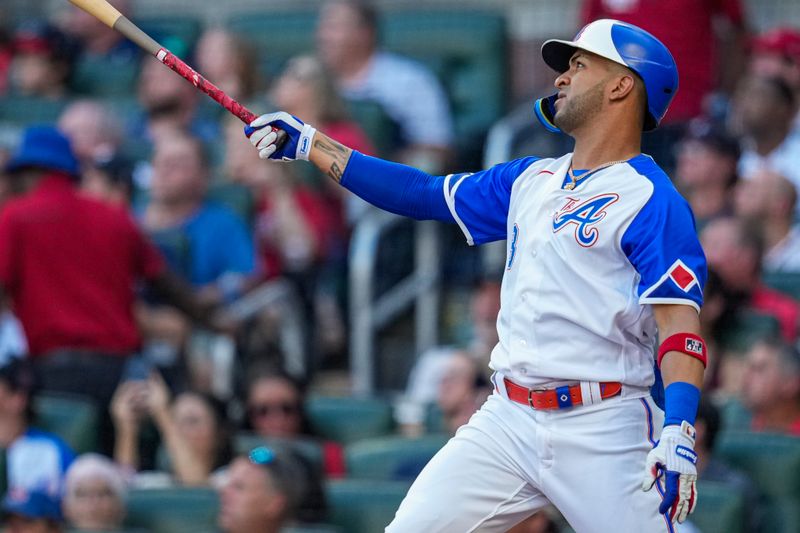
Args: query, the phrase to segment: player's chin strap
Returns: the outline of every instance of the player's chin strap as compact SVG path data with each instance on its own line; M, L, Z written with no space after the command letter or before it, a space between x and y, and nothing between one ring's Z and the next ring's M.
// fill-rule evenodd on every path
M554 108L555 101L559 98L557 93L545 98L537 99L534 105L534 111L538 119L547 130L554 133L559 133L562 131L554 124L555 106Z

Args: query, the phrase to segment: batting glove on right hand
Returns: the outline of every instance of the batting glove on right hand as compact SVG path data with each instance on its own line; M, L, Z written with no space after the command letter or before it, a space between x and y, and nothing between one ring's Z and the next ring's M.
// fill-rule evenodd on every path
M245 134L258 151L260 159L267 159L287 161L291 161L296 159L307 160L311 149L311 145L316 129L286 112L278 112L262 115L245 127ZM285 135L280 135L281 130Z
M671 521L683 522L694 509L697 500L696 487L697 472L696 467L697 455L694 450L695 436L695 429L686 420L680 426L672 425L664 427L658 445L649 452L646 462L645 475L642 486L643 491L649 491L660 478L664 477L665 493L658 511L662 514L667 513Z

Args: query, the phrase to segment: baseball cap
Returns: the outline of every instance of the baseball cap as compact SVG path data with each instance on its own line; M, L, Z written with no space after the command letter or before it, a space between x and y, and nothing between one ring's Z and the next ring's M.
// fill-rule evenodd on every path
M15 53L42 54L48 55L57 60L72 62L78 54L77 43L56 27L46 22L35 20L21 23L13 34L12 47Z
M10 357L0 368L0 381L6 383L11 390L29 393L35 390L36 386L36 381L33 369L29 361L19 357Z
M24 131L21 143L6 165L6 172L15 172L24 168L34 167L61 171L76 177L79 172L79 164L72 150L70 142L62 133L52 126L31 126Z
M2 501L2 512L4 516L11 514L18 515L34 519L46 519L58 522L62 519L59 500L42 491L27 491L23 489L10 489Z
M778 27L758 35L751 40L751 49L756 52L769 52L781 55L792 60L796 63L800 63L800 30L788 27Z

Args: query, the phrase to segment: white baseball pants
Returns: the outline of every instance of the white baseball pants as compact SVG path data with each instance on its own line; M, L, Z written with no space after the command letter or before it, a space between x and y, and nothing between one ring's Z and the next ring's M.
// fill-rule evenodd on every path
M507 399L501 387L434 457L414 482L391 524L386 529L387 533L437 533L504 532L550 502L560 511L577 533L673 533L677 528L657 511L662 498L656 487L645 493L641 489L646 456L658 438L663 422L663 413L649 397L614 397L595 404L563 410L537 411Z

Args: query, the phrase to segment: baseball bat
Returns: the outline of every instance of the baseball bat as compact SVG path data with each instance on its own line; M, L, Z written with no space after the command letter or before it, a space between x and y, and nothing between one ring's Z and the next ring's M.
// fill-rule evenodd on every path
M106 0L68 0L74 5L95 17L108 26L116 30L143 49L154 56L161 62L220 104L224 108L248 125L255 119L256 115L205 78L168 50L162 46L133 23Z

